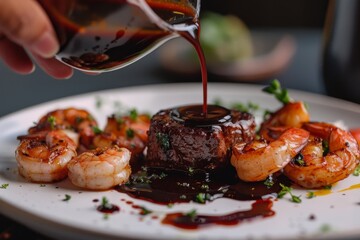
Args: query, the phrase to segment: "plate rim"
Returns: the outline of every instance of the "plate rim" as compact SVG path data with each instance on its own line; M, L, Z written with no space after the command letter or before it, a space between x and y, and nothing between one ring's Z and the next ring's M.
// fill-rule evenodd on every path
M115 94L120 91L125 91L130 89L136 91L142 90L150 87L162 91L160 88L166 89L170 87L172 88L176 87L177 88L181 87L186 88L201 85L198 83L172 83L168 84L156 84L141 86L135 86L95 91L79 94L64 97L48 101L32 106L27 107L1 117L0 119L0 123L8 118L10 118L20 113L53 104L57 102L67 101L73 98L84 98L99 95ZM335 106L343 109L345 104L346 110L357 113L360 113L360 105L340 99L334 98L327 96L292 89L288 89L291 95L292 93L305 96L311 102L327 106ZM241 86L256 91L265 86L259 85L236 83L209 83L209 87L208 92L212 88L216 88L220 86L232 87L235 86L239 87ZM1 212L9 217L26 225L29 225L13 217L8 209L14 208L26 214L33 215L33 213L26 212L24 209L20 209L16 206L12 205L0 198L1 206L10 205L6 207L0 207ZM53 220L40 216L34 216L42 220L47 222L51 221L54 225L63 225L63 223L55 222ZM63 227L79 231L84 231L94 235L98 232L91 233L87 230L77 227L75 228L65 225ZM325 236L331 238L344 237L344 234L337 235L332 234L328 236ZM360 232L360 228L359 232L349 233L348 237L357 236ZM115 238L120 236L116 235L110 234L105 237ZM134 236L125 235L120 237L125 237L130 239ZM32 229L36 229L33 225ZM102 232L100 236L104 236ZM287 237L283 239L289 239ZM147 239L153 239L152 237ZM325 99L329 101L324 101Z

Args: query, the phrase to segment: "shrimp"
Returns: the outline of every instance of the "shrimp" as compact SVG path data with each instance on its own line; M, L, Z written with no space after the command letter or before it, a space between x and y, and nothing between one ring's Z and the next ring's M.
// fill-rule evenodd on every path
M248 144L249 145L239 144L234 146L232 152L231 163L236 169L238 177L242 180L250 182L265 180L269 175L282 169L289 163L291 159L295 157L306 144L309 137L309 132L299 128L291 128L283 132L278 139L273 141L268 144L266 140L256 140Z
M78 142L88 149L90 148L95 134L93 128L97 127L97 123L90 113L85 110L73 108L69 108L65 109L61 109L50 112L40 118L39 122L35 126L30 128L28 132L31 134L39 131L59 129L66 129L73 132L78 133L78 140L73 139Z
M60 130L54 130L52 131L44 131L19 137L21 141L15 152L19 173L28 180L34 182L52 182L61 180L67 177L67 164L72 158L76 156L76 145L72 139L68 137L64 131Z
M269 141L275 140L279 136L278 134L283 132L284 129L292 127L297 128L301 128L303 123L309 122L310 116L303 102L290 102L285 105L281 108L275 112L271 114L269 118L262 123L260 128L259 135Z
M71 182L75 185L82 188L93 190L105 190L120 184L126 183L131 173L131 168L129 164L131 154L129 150L115 146L115 147L101 149L99 148L92 151L85 152L74 158L67 165L69 171L68 175Z
M348 132L328 123L313 122L305 124L304 128L311 132L311 137L309 142L302 150L297 158L292 160L284 169L284 174L295 183L306 188L319 188L330 185L347 177L354 171L359 162L360 153L359 151L359 147L354 137Z
M95 147L108 147L116 145L120 147L124 147L130 150L132 154L132 160L134 160L140 156L143 152L146 146L148 138L147 133L150 126L150 120L149 116L145 115L136 115L136 117L124 116L120 118L113 116L109 117L106 125L103 132L95 137L93 143Z

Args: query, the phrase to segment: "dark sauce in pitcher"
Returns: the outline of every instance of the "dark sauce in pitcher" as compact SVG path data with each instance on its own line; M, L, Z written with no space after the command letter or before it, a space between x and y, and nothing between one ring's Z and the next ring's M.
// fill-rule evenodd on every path
M171 25L172 31L160 28L158 25L150 21L148 17L140 7L125 0L38 0L47 12L55 28L60 42L61 48L57 56L58 59L73 67L85 71L105 71L114 69L125 66L137 60L148 53L172 34L176 33L190 42L194 47L199 57L202 72L203 94L203 105L202 112L206 118L207 110L207 75L205 58L199 42L200 25L197 16L197 10L189 3L192 1L182 0L174 2L151 0L145 0L150 8L165 22Z

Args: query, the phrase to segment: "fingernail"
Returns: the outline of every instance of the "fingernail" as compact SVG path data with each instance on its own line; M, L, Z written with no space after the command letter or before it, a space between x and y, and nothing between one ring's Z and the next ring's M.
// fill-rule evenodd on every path
M59 49L59 45L57 40L54 35L48 32L46 32L41 35L41 37L31 46L31 50L35 53L39 55L44 58L50 58L54 56L58 51Z

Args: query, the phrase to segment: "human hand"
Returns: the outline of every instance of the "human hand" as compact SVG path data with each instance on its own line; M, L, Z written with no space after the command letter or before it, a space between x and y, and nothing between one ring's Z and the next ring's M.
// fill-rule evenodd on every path
M74 71L69 67L56 60L54 56L59 49L59 44L49 18L36 0L4 0L0 2L0 58L14 71L21 74L29 74L33 72L35 67L30 55L46 73L55 78L59 79L70 78Z

